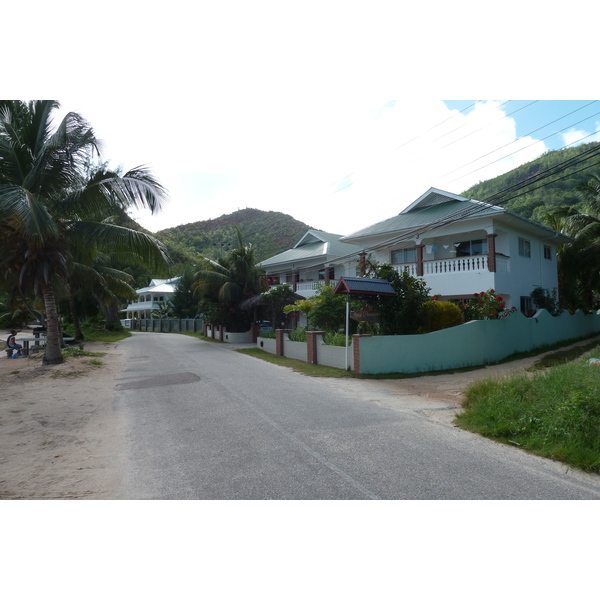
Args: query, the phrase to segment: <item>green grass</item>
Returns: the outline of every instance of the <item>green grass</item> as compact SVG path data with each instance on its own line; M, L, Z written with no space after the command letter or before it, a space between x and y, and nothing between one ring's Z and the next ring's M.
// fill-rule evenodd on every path
M586 363L589 357L600 358L600 350L596 341L595 351L577 360L565 363L568 355L566 351L556 353L552 359L545 357L545 364L559 361L564 363L531 373L520 373L501 379L488 379L471 385L467 391L463 411L456 417L456 423L463 428L508 444L515 445L538 455L561 461L572 466L592 472L600 472L600 367Z
M419 377L427 375L437 375L470 371L479 367L469 367L444 371L412 373L359 374L353 371L346 371L343 369L321 365L310 364L304 361L275 355L257 348L236 349L237 352L258 358L267 362L290 368L295 371L308 376L317 377L345 378L366 379L403 379Z
M64 358L75 357L100 357L105 356L106 353L102 352L91 352L72 347L68 347L63 349L62 350L62 354Z

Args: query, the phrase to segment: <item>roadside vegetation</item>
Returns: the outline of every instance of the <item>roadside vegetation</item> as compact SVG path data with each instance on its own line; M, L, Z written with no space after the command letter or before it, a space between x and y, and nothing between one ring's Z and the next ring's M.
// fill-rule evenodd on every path
M589 363L590 358L600 359L600 345L595 341L594 348L590 353L590 345L557 352L544 358L526 372L495 380L489 379L473 384L467 389L463 412L457 416L456 424L465 429L545 457L561 461L574 467L600 474L600 363ZM573 355L588 350L586 354L573 361Z

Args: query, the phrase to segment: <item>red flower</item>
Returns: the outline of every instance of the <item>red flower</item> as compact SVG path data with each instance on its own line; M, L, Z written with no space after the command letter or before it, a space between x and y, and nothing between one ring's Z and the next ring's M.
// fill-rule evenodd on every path
M497 296L496 299L499 302L501 302L503 298L501 296Z
M478 297L480 295L478 293L474 293L474 297Z

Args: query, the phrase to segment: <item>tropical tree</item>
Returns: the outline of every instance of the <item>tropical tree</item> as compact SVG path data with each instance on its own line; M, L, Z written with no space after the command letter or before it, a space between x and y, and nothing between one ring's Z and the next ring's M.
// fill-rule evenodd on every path
M600 291L600 220L593 214L582 213L572 207L566 206L540 214L543 223L561 233L573 238L574 242L559 245L557 249L557 258L559 293L560 306L572 312L578 309L591 310L597 307L597 298Z
M261 276L262 272L256 263L253 245L244 246L240 230L236 227L238 242L238 248L230 251L224 256L216 260L201 257L201 268L194 276L195 280L192 287L195 298L199 299L201 309L211 324L225 324L230 331L246 328L250 326L250 318L245 312L239 310L239 306L242 301L260 293L263 285Z
M68 113L54 130L52 123L52 113L60 107L57 101L1 101L0 106L0 261L8 284L16 287L24 294L29 291L43 299L48 335L44 364L57 364L63 361L60 349L60 333L55 291L58 285L68 286L72 276L77 272L76 264L91 267L82 257L104 251L108 256L129 254L137 262L144 261L148 264L164 264L167 259L164 247L150 235L110 223L107 219L120 210L143 206L154 212L160 209L166 192L145 168L139 167L122 175L94 162L99 155L99 146L91 127L78 113Z
M430 289L423 280L412 276L406 271L398 273L390 263L374 263L367 261L366 273L368 277L384 279L390 282L396 294L395 296L378 298L371 304L380 314L380 321L379 334L384 335L401 335L416 334L423 325L423 315L420 309L423 304L431 299L429 295Z
M194 282L194 273L190 270L186 270L180 277L175 286L175 291L171 299L172 306L174 315L178 318L194 318L198 313L198 302L194 297L192 289Z

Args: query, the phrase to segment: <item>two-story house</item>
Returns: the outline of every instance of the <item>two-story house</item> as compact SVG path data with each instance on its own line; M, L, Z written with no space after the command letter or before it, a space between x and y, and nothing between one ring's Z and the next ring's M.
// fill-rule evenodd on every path
M362 258L368 257L372 261L389 262L398 270L407 270L411 275L423 278L431 289L431 294L445 300L465 299L476 293L493 289L504 298L507 307L515 306L526 314L533 308L529 294L537 287L551 290L558 289L556 254L557 245L572 241L570 238L500 207L450 193L434 188L430 189L397 215L343 237L340 241L357 246Z
M467 299L480 292L493 289L503 297L507 307L515 306L527 315L533 308L530 294L537 286L550 290L558 289L556 254L557 245L573 241L568 237L500 207L432 188L397 215L345 236L310 230L293 248L260 263L269 277L278 278L279 283L290 283L299 294L309 298L314 292L315 284L319 282L335 284L340 276L355 276L361 272L361 262L367 259L373 262L390 263L399 271L406 270L412 275L425 280L433 295L445 300Z

